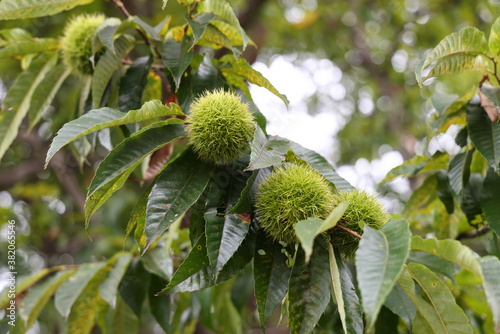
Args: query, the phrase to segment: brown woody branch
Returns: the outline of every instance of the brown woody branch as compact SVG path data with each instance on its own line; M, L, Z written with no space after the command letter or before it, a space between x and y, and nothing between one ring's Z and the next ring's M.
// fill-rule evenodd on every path
M486 234L491 231L491 228L487 225L485 225L481 227L472 231L465 232L460 234L456 237L456 240L469 239L470 239L482 236Z
M356 232L352 230L347 228L344 226L340 224L336 224L338 225L334 226L350 234L359 239L363 239L361 238L363 237Z

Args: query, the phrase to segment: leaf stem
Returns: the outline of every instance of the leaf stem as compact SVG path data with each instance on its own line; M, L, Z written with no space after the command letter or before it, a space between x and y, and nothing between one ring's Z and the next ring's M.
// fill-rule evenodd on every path
M200 2L200 0L196 0L193 4L193 5L189 10L188 14L190 19L192 19L192 15L193 13L196 9Z
M497 62L495 58L493 57L489 57L490 61L491 59L494 65L494 69L493 74L498 84L500 84L500 79L498 75L497 64Z
M361 238L363 237L356 232L341 225L342 224L338 224L335 226L350 234L359 239L363 239Z
M481 227L471 231L462 233L457 236L455 240L469 239L478 237L486 234L491 231L490 227L487 225L485 225Z

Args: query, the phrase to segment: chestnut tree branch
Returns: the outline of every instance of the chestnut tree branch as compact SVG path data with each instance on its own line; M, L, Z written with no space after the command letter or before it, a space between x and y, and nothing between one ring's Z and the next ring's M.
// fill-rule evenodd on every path
M336 227L350 234L359 239L363 239L361 238L363 237L356 232L343 226L339 224L338 224L334 227Z
M487 225L485 225L477 229L459 234L456 238L456 240L469 239L475 238L486 234L492 229Z

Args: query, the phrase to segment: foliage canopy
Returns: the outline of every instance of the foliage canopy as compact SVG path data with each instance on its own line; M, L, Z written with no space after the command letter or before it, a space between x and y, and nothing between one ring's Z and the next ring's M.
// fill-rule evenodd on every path
M145 17L133 16L119 0L112 0L125 18L95 16L91 31L83 22L91 16L74 18L64 37L34 37L23 28L0 29L0 57L20 62L22 69L3 98L0 116L0 159L16 157L16 138L29 138L29 131L41 131L47 107L63 94L68 112L60 123L47 151L45 163L65 178L64 162L73 161L85 172L87 162L95 166L95 174L88 179L82 219L89 234L107 224L125 232L125 240L106 235L106 241L123 249L86 263L53 265L18 277L15 300L5 290L0 294L0 306L7 311L0 328L21 334L42 322L48 332L89 333L96 327L103 332L135 333L153 323L168 333L196 333L205 329L218 333L242 333L256 322L262 329L287 323L291 333L491 333L500 332L500 254L498 240L500 232L500 92L497 66L500 59L500 17L492 24L488 39L480 29L468 26L444 38L415 68L417 84L424 85L432 78L478 71L483 77L462 95L445 95L446 81L436 88L431 99L435 111L428 122L427 143L453 125L461 127L455 139L460 151L456 154L440 152L414 156L388 173L383 183L402 176L421 180L400 214L387 215L373 197L353 188L322 156L290 140L266 134L266 119L253 102L248 83L265 88L286 105L289 101L241 55L254 44L227 0L179 1L176 5L183 11L182 22L173 25L168 14L156 25L150 25ZM85 0L5 0L0 3L0 20L20 20L53 15L93 1ZM220 151L212 136L205 148L199 131L222 131L215 136L232 151ZM489 247L477 249L458 240L461 236L486 237ZM57 192L42 181L32 197L57 198ZM235 104L240 117L221 109L221 102L202 104L214 91L224 106ZM280 238L283 231L268 233L271 224L287 221L287 239ZM7 307L13 299L16 305L15 328L9 324ZM6 212L6 222L26 223L17 212ZM128 209L123 217L109 209L112 201ZM299 171L287 181L272 179L294 170ZM266 207L282 210L280 214L259 213ZM310 206L292 202L302 194ZM68 36L83 28L92 35ZM306 177L305 187L293 182ZM65 236L61 233L39 247ZM290 202L282 199L291 190ZM211 113L195 118L208 108ZM133 191L116 193L129 187Z

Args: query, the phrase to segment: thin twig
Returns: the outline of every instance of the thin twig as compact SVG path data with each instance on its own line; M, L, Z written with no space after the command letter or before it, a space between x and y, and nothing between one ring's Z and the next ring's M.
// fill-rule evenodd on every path
M339 224L338 224L335 226L350 234L359 239L363 239L361 238L363 237L356 232L343 226Z
M148 46L153 49L159 59L163 58L162 57L162 56L158 49L157 49L155 44L151 42L147 36L138 28L136 28L139 34L143 39ZM126 8L121 0L111 0L120 10L124 15L124 16L128 18L133 17L130 13Z
M126 8L123 3L119 0L111 0L122 12L127 18L130 17L131 17L131 15Z
M490 79L488 75L484 75L480 82L479 83L479 88L482 88L482 85L485 83L483 82L490 81Z
M475 238L486 234L491 230L489 226L487 225L485 225L481 227L472 231L466 232L460 234L455 238L458 240Z
M193 4L193 5L189 10L189 14L188 12L189 18L193 19L192 18L192 15L195 10L199 4L200 2L200 0L196 0Z
M493 57L488 57L493 63L494 68L493 71L494 72L488 71L488 72L492 73L494 76L498 84L499 83L500 85L500 79L498 75L497 64L497 62L495 58Z

